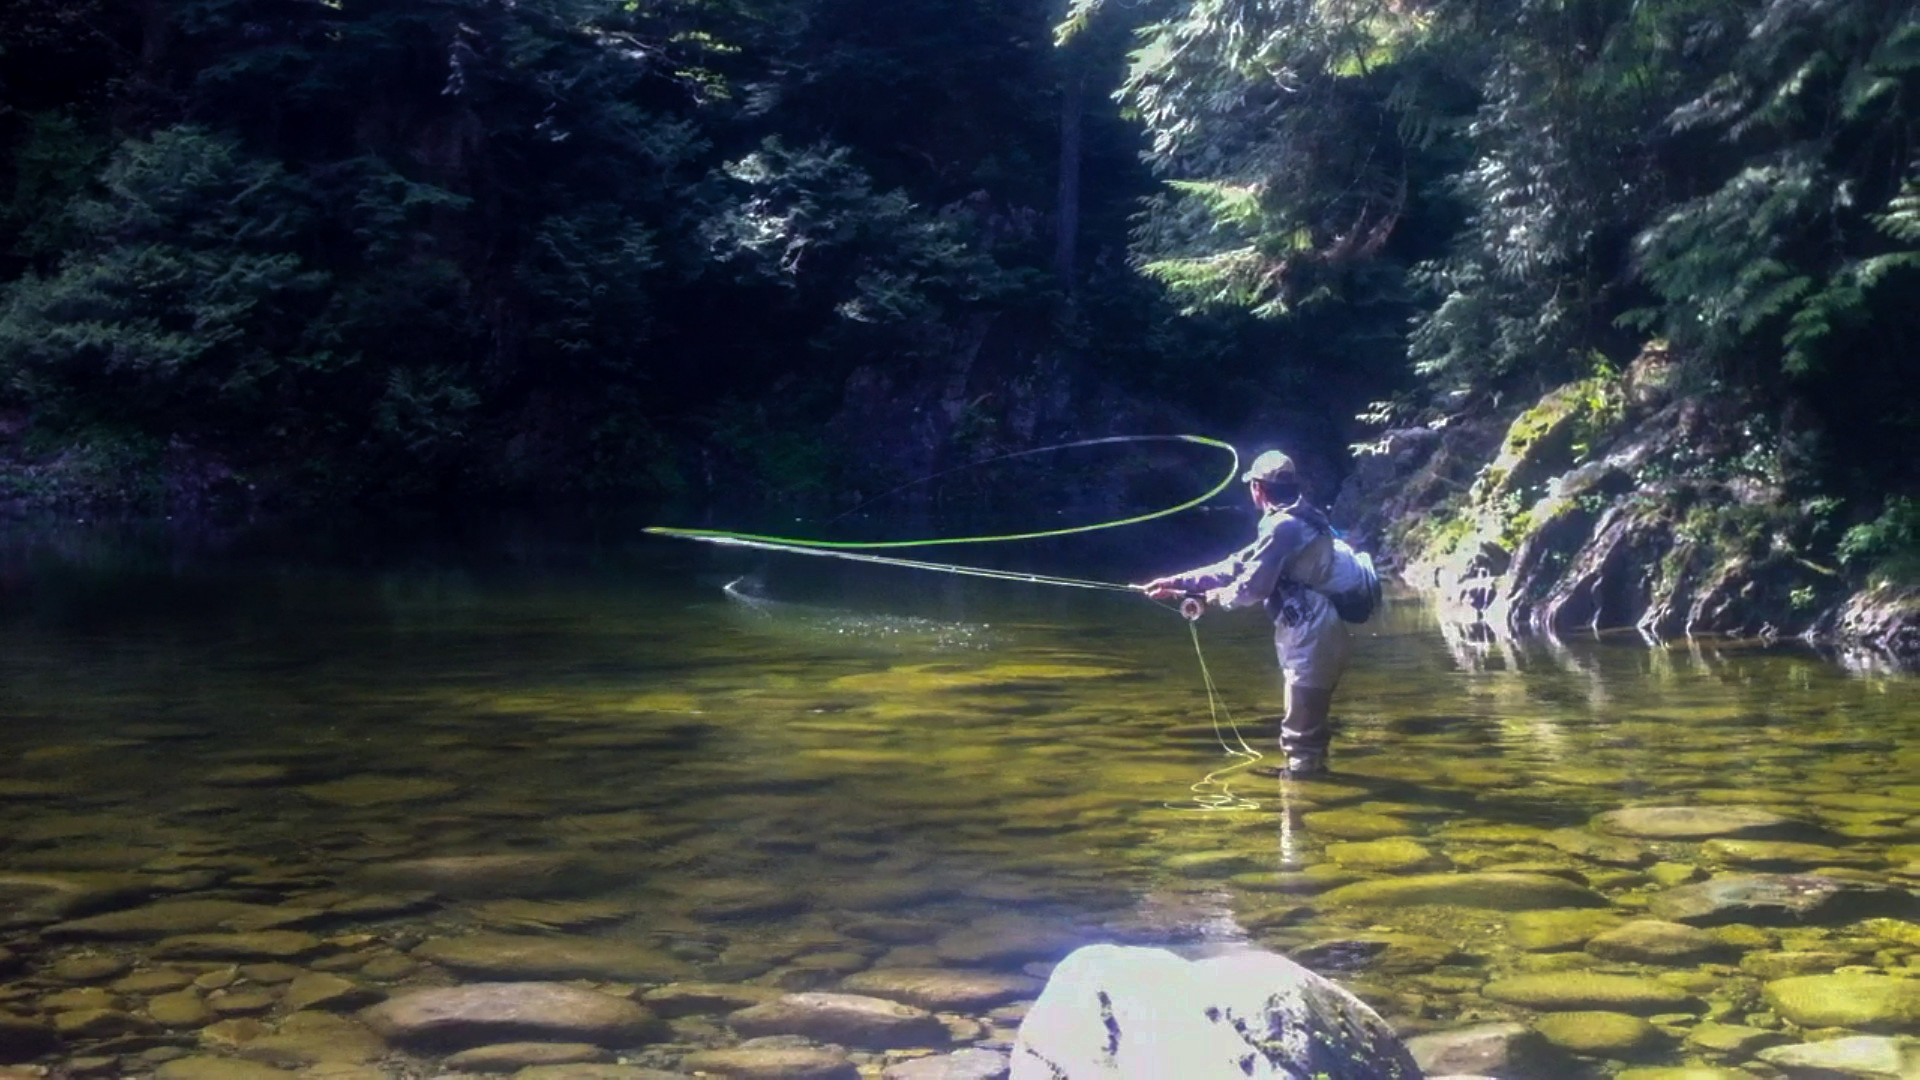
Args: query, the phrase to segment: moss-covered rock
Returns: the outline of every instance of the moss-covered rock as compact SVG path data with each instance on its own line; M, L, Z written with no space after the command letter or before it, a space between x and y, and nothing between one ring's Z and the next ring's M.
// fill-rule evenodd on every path
M1575 1054L1616 1059L1626 1059L1639 1055L1659 1044L1663 1038L1661 1032L1642 1018L1622 1013L1601 1011L1552 1012L1537 1018L1532 1026L1552 1045Z
M1557 877L1535 874L1497 873L1464 873L1419 875L1385 880L1356 882L1322 894L1319 904L1330 907L1392 907L1430 904L1504 911L1524 911L1549 908L1599 908L1609 906L1606 898L1589 889Z
M1920 1026L1920 979L1849 972L1788 978L1767 983L1764 993L1767 1001L1780 1016L1804 1028L1846 1028L1863 1031L1910 1031Z
M1692 995L1681 989L1653 979L1588 972L1565 972L1517 976L1493 981L1481 990L1484 996L1509 1004L1544 1011L1606 1011L1645 1015L1695 1010L1699 1004Z

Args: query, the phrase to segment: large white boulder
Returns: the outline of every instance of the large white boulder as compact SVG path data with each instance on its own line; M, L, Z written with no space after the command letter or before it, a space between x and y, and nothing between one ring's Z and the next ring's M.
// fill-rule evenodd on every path
M1226 1078L1253 1080L1420 1080L1421 1070L1388 1026L1373 1010L1336 984L1279 955L1251 951L1190 962L1164 950L1096 944L1076 950L1057 967L1020 1027L1011 1065L1011 1080L1146 1080Z

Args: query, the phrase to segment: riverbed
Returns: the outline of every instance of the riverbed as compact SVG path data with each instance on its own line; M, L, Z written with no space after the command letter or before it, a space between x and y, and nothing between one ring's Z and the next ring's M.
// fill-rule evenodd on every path
M1920 693L1909 677L1846 669L1803 648L1720 641L1486 641L1442 628L1408 595L1356 630L1355 665L1339 693L1333 775L1289 784L1250 775L1237 748L1271 752L1280 693L1260 616L1211 613L1195 626L1138 596L746 556L666 541L362 558L190 557L34 540L11 548L0 591L0 1057L76 1075L412 1077L531 1068L530 1076L877 1075L915 1059L1007 1051L1050 966L1080 944L1120 941L1199 956L1254 947L1283 952L1352 989L1409 1037L1514 1021L1512 1076L1567 1077L1694 1062L1773 1076L1760 1054L1813 1037L1920 1032ZM530 1033L478 1022L458 1037L428 1036L379 1008L425 989L534 982L615 997L631 1008L598 1028L532 1030L546 1050L456 1058ZM807 991L893 1001L900 1024L837 1025L779 1003ZM1143 563L1103 568L1116 581L1175 568Z

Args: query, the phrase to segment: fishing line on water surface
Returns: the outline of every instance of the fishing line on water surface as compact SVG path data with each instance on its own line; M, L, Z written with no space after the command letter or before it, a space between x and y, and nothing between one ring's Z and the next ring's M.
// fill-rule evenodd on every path
M1067 536L1144 523L1197 507L1236 483L1240 462L1238 451L1226 442L1199 435L1157 435L1105 437L1010 453L948 469L897 487L865 501L833 521L889 495L958 472L1001 461L1079 447L1149 441L1179 441L1226 450L1232 462L1224 477L1204 494L1168 508L1093 524L1017 533L891 541L829 541L720 530L648 526L644 532L726 546L773 551L1005 581L1135 594L1140 590L1129 584L912 559L873 554L877 550L978 543L996 543ZM1226 777L1256 764L1263 756L1247 744L1219 696L1201 647L1195 618L1186 619L1207 694L1214 734L1224 753L1238 760L1233 765L1211 772L1191 786L1195 806L1166 804L1170 809L1197 812L1258 810L1262 804L1233 794ZM1223 720L1234 741L1230 744L1222 730Z

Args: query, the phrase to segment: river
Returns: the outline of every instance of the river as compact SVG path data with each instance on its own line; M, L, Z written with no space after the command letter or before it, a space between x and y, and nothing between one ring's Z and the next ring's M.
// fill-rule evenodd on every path
M1920 692L1908 677L1846 670L1802 648L1701 640L1649 647L1635 638L1483 644L1443 630L1406 595L1358 631L1329 780L1285 785L1246 774L1226 747L1270 749L1279 697L1266 627L1257 615L1209 614L1195 628L1143 598L726 552L669 540L370 554L181 556L164 546L39 537L11 542L0 565L0 812L0 1053L82 1075L404 1077L438 1075L473 1063L405 1032L383 1041L352 1018L362 1006L415 988L531 978L579 979L638 998L670 1025L574 1051L655 1077L783 1052L878 1071L927 1050L1006 1049L1049 966L1077 945L1106 940L1204 954L1261 946L1295 956L1359 994L1407 1036L1512 1019L1548 1031L1557 1046L1516 1045L1512 1076L1608 1076L1626 1065L1741 1064L1799 1032L1914 1031L1909 996L1826 1023L1779 996L1786 980L1819 999L1920 969L1920 934L1906 889L1920 881ZM919 1044L816 1051L791 1039L742 1043L726 1015L783 991L846 990L933 1006L946 1034ZM1835 904L1792 917L1698 883L1828 869ZM1551 1019L1569 1012L1640 1018L1571 1023ZM1177 567L1106 566L1119 579ZM1226 713L1209 708L1202 655ZM1098 577L1084 564L1035 568Z

